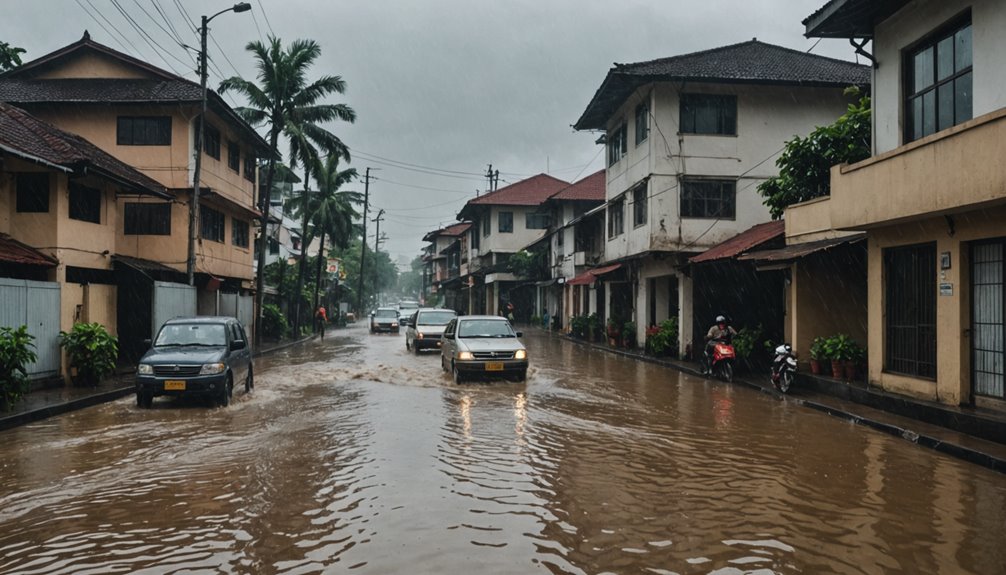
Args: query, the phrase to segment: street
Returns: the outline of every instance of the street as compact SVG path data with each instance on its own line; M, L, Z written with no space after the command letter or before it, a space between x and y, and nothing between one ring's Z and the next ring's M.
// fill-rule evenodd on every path
M524 334L532 365L527 383L477 382L457 387L443 371L435 351L417 357L405 351L403 335L369 335L363 323L256 361L255 392L236 391L230 408L158 398L152 410L142 410L129 398L0 433L0 573L634 573L1002 573L1006 565L1006 482L1003 475L745 388L691 377L670 369L623 358L532 329Z

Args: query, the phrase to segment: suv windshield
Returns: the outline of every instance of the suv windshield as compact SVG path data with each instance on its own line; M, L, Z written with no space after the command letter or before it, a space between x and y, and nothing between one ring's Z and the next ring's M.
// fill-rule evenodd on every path
M162 346L226 346L225 326L221 324L202 324L170 324L163 326L154 344L155 347Z
M457 316L453 311L443 310L445 311L434 311L420 312L416 324L419 325L427 325L436 326L445 325Z
M472 320L460 322L458 329L458 337L465 338L496 337L500 338L507 337L517 337L507 320L493 320L487 319L485 320Z
M382 309L378 309L376 312L375 317L380 318L397 318L398 314L397 311L393 310Z

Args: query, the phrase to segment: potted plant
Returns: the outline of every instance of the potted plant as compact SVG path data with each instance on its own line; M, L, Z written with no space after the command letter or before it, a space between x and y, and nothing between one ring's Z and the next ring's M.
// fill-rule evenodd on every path
M628 349L629 348L635 347L637 324L632 321L628 321L623 324L621 335L622 334L621 342L623 347Z
M620 321L613 317L608 320L606 327L606 331L609 343L612 347L616 347L620 340L622 324Z
M830 338L830 354L832 361L832 376L837 379L841 379L846 376L846 363L853 362L856 352L857 345L847 334L838 334ZM853 371L856 365L853 363Z
M592 342L596 342L598 335L597 333L600 325L599 319L596 313L593 313L586 317L586 324L588 339Z
M27 326L23 325L17 328L0 327L0 408L7 411L27 392L28 386L27 366L35 362L37 358L33 341L34 337L27 332Z
M67 350L70 361L72 379L78 384L95 386L99 383L101 378L114 370L118 352L117 339L109 334L105 328L100 323L76 323L70 332L60 332L60 345Z
M845 364L845 376L850 381L855 381L857 378L859 366L861 365L865 356L865 348L854 341L850 340L850 345L848 351L848 357Z
M820 375L822 372L822 363L828 359L825 356L825 337L815 337L809 349L810 359L810 365L811 373L815 375Z

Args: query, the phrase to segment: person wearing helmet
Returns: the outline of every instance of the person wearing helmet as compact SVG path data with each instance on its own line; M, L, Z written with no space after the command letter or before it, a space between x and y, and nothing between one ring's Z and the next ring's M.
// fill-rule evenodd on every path
M706 344L702 360L702 370L703 374L707 374L711 371L709 366L712 353L712 347L718 341L728 341L738 333L729 324L725 316L720 315L716 317L716 323L710 328L705 337Z

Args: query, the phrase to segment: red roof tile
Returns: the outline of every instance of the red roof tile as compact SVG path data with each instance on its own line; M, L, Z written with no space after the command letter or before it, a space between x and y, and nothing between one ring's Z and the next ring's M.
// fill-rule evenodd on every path
M0 233L0 261L11 263L33 265L51 267L58 265L57 261L49 256L33 248L14 239L6 234Z
M618 263L585 271L572 279L567 281L565 285L591 285L596 281L597 277L616 270L620 268L622 264Z
M595 201L601 202L605 200L605 187L606 183L605 170L602 169L563 189L551 197L551 199L560 200L572 200Z
M719 244L700 254L689 259L690 264L733 258L771 240L782 236L785 230L783 220L777 220L757 225Z
M461 235L471 227L471 223L467 222L451 225L445 229L439 234L443 236L456 237Z
M500 205L533 206L539 205L557 192L569 186L569 183L546 174L539 174L470 200L467 205Z

